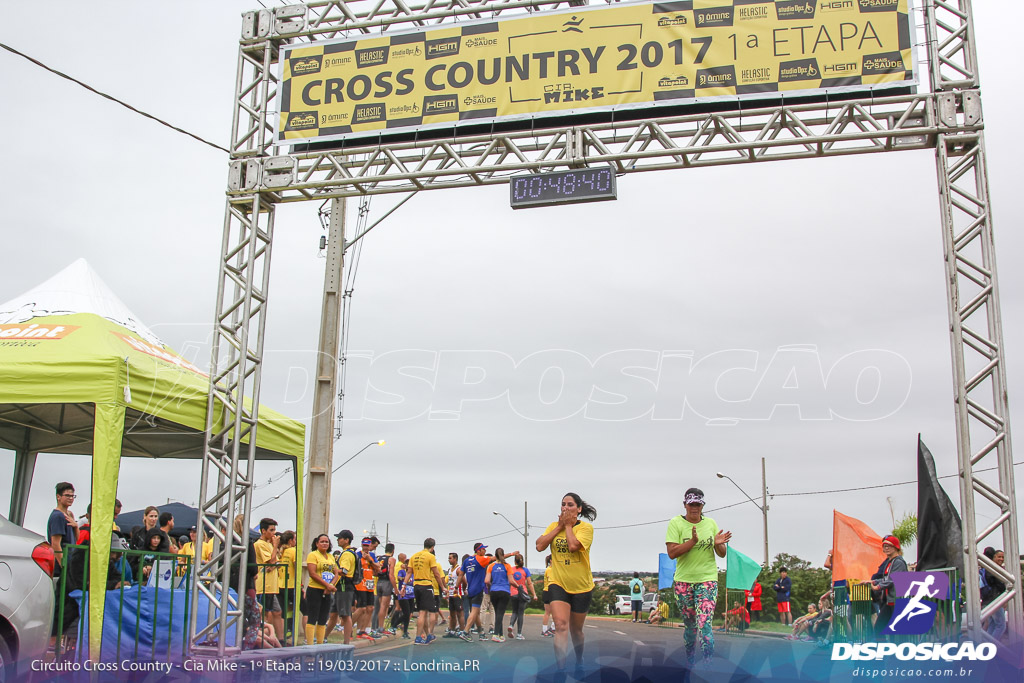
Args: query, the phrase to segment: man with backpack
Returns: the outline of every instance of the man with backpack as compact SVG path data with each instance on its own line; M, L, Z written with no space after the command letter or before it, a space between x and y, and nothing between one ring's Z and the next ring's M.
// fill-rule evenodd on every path
M633 578L630 582L630 597L633 616L632 622L637 623L641 621L641 617L643 604L644 584L639 577L639 572L633 572Z

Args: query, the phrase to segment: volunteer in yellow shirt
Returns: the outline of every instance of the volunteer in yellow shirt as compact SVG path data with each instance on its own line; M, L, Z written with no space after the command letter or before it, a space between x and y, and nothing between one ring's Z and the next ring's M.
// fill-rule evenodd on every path
M342 577L340 569L331 551L332 544L329 535L321 534L314 539L311 546L312 550L307 556L305 563L310 579L305 596L308 620L305 631L307 644L326 643L326 626L338 584Z
M551 547L551 576L548 582L549 604L555 627L554 648L558 667L564 669L567 655L568 637L572 636L577 668L582 666L584 643L584 623L591 601L594 586L589 557L593 536L593 526L580 518L592 521L596 518L596 509L584 501L578 494L569 492L562 498L559 519L549 524L544 533L536 542L536 548L539 553Z
M266 622L271 624L275 630L275 634L279 640L284 640L284 628L282 608L278 596L279 592L278 583L278 568L280 548L279 538L276 534L277 522L270 518L262 518L259 523L260 537L253 545L256 561L259 566L256 578L256 592L258 596L262 596L263 611Z

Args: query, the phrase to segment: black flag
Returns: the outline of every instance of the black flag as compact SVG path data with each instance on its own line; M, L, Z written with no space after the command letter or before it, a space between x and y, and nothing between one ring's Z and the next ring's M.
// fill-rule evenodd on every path
M923 571L955 566L963 577L963 545L961 520L957 510L938 482L933 457L919 436L918 445L918 533L917 538L918 560L917 571Z

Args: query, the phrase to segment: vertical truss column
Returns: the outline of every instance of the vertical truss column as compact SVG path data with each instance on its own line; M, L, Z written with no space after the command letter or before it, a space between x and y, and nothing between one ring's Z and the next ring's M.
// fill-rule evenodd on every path
M274 195L262 195L263 161L271 150L272 126L268 105L275 95L272 68L278 51L269 37L276 20L271 12L251 12L244 15L237 67L228 184L229 197L226 204L220 264L199 504L200 518L196 544L200 545L208 534L214 538L214 553L208 562L196 557L188 634L191 651L196 655L219 656L240 651L244 627L244 598L232 599L228 593L231 564L238 563L240 587L244 592L253 468L256 452L258 411L274 217ZM210 601L205 627L198 628L197 613L200 593ZM241 535L231 531L232 519L241 512L243 520ZM227 529L216 525L214 520L226 519ZM227 642L231 627L235 629L233 642Z
M988 637L981 628L981 620L1005 606L1008 611L1009 632L1017 639L1024 630L1024 611L1019 580L1019 554L1003 336L998 294L981 102L970 0L930 0L926 5L926 24L932 90L937 93L939 127L936 155L942 219L956 403L956 426L963 530L967 627L971 638L978 641ZM980 603L978 564L1007 583L1007 592L982 611ZM1006 568L1000 568L977 551L980 545L1001 545L1006 555ZM995 455L995 478L981 473ZM1001 537L989 538L998 531Z
M197 545L207 533L214 535L214 553L208 562L196 557L189 638L194 653L220 656L239 649L244 628L244 599L232 600L227 591L232 563L239 564L239 585L244 592L253 468L255 458L266 308L275 207L257 194L227 202L215 324L199 506L202 531L197 531ZM197 607L200 592L211 601L207 626L197 629ZM236 513L243 515L242 534L233 533L230 526ZM227 531L215 527L211 520L227 519ZM227 633L235 626L235 643L227 643ZM215 488L210 486L213 471L217 480Z

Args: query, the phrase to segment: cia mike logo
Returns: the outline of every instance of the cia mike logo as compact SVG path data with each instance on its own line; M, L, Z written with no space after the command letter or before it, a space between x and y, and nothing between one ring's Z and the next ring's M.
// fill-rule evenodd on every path
M930 630L934 624L937 612L936 600L948 599L949 581L947 575L937 572L901 572L892 574L896 598L893 615L886 629L886 633L909 635L921 635Z

